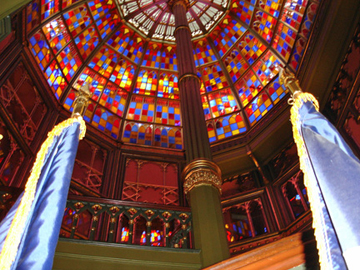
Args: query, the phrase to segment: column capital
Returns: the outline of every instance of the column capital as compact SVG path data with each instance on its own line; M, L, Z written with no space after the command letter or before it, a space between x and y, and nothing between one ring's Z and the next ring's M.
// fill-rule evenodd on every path
M184 183L184 191L186 195L194 188L198 186L205 185L210 185L216 188L221 195L222 178L221 180L221 171L217 164L207 159L195 159L190 163L186 166L182 174L182 176Z

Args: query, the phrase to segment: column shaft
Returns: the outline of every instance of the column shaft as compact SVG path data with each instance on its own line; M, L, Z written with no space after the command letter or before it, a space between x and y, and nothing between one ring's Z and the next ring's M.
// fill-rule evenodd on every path
M175 18L175 35L177 47L177 53L179 76L179 87L180 93L184 144L186 152L186 158L188 164L183 173L184 183L184 190L187 195L191 206L193 221L194 243L196 248L201 250L202 267L205 267L216 263L229 257L229 251L224 224L220 199L221 181L221 172L219 168L215 163L211 162L211 153L205 120L202 105L200 91L200 81L196 74L196 70L193 52L193 45L191 39L191 35L186 16L186 4L185 0L175 0L170 4Z
M184 136L184 144L186 151L187 163L188 163L197 158L204 158L211 159L211 153L208 138L207 130L203 112L200 91L200 81L196 75L196 70L193 52L193 45L191 39L191 35L186 16L186 5L181 1L177 1L173 6L173 11L175 19L175 24L176 28L175 33L177 48L177 54L179 74L179 86L181 103L182 121Z

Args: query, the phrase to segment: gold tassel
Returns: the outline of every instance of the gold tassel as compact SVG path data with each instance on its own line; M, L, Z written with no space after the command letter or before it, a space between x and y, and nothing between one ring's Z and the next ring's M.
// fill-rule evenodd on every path
M0 255L0 270L9 270L16 256L26 221L34 199L37 185L45 159L49 149L52 145L55 137L60 135L64 129L70 126L76 122L80 123L80 131L79 141L85 137L86 127L84 120L80 117L76 118L70 118L62 122L53 128L51 132L48 133L48 137L42 145L39 152L37 154L35 162L32 168L30 177L29 177L25 187L25 191L11 224Z
M328 264L329 255L327 255L327 251L330 247L326 247L327 241L325 240L322 228L325 228L325 222L322 218L321 210L318 206L320 202L320 198L317 192L318 189L316 184L310 180L310 174L314 174L309 158L307 150L302 136L301 131L298 127L301 125L300 121L299 110L302 105L307 102L312 102L316 110L319 111L319 104L315 97L308 93L301 93L297 93L296 97L293 101L293 105L291 109L291 121L293 129L293 134L294 140L296 144L299 157L300 167L304 174L304 183L307 188L307 191L310 203L310 207L313 215L313 225L315 237L317 242L317 246L319 253L319 261L322 269L329 269L331 268Z

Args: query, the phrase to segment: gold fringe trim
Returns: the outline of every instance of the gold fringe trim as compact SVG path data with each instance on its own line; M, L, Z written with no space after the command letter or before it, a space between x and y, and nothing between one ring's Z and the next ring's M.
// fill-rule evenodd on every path
M313 215L313 227L319 253L319 261L322 269L331 269L331 266L327 263L330 257L327 253L328 248L327 242L324 236L322 228L325 228L325 222L322 217L322 213L321 208L317 207L320 205L320 199L316 182L311 181L310 175L314 175L307 151L300 128L301 126L299 111L300 107L305 103L309 101L312 102L316 110L319 111L319 104L315 97L308 93L301 93L303 92L297 94L295 98L292 101L293 105L290 111L291 113L291 120L294 140L296 144L299 157L300 167L304 174L304 183L307 188L307 191L310 203L310 207Z
M49 149L53 143L55 137L60 135L63 131L66 128L77 122L80 123L80 133L79 140L84 138L86 130L86 125L81 116L76 118L70 118L62 122L53 128L51 132L48 133L48 137L42 145L39 152L37 154L35 162L32 168L32 170L25 187L25 191L11 224L0 255L0 270L9 270L16 256L25 224L34 199L38 181L44 161Z

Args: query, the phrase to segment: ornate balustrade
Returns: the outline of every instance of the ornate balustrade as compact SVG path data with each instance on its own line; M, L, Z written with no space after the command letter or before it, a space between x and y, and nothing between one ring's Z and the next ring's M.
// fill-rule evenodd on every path
M62 225L60 236L68 238L117 243L183 248L191 248L191 213L189 208L167 206L164 208L158 205L146 205L134 202L127 202L105 199L70 196L68 200Z

